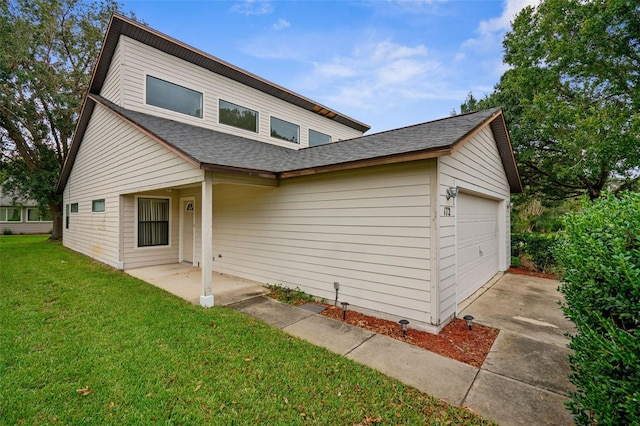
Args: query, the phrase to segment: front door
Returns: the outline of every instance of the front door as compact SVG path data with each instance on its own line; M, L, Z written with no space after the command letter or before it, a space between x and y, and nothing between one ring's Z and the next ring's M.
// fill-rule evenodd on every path
M193 198L185 198L181 200L181 232L180 243L181 261L187 263L193 263L195 216L195 202Z

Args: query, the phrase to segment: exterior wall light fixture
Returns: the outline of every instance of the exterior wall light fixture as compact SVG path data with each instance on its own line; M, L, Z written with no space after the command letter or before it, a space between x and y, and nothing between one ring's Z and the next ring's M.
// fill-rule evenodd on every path
M455 200L458 194L458 188L456 187L451 187L446 189L446 199L448 200L453 198Z

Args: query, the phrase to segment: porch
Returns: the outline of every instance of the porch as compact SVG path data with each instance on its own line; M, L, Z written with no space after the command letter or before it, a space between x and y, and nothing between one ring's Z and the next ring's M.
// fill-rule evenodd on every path
M194 304L200 304L203 287L201 275L201 269L190 265L177 263L144 267L126 270L128 274L145 281ZM268 293L267 289L260 283L220 273L213 271L212 276L212 288L215 306L227 305L245 300Z

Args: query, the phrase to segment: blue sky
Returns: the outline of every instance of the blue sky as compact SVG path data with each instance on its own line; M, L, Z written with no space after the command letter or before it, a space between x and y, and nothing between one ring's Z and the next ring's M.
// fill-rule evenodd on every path
M525 6L537 4L538 0L465 0L286 1L282 0L193 1L127 0L122 2L126 11L131 11L153 28L201 50L370 125L370 133L406 126L448 116L453 109L457 110L469 91L478 97L490 92L505 70L502 60L502 39L516 13Z

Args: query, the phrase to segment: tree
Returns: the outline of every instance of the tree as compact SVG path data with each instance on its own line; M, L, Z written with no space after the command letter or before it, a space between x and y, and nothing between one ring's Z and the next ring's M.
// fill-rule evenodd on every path
M51 239L59 239L62 235L62 200L54 189L67 156L72 135L89 82L91 72L97 60L101 42L112 13L120 10L120 5L112 0L91 3L79 0L14 0L0 2L0 80L2 84L0 91L0 141L3 170L8 177L5 188L50 208L54 223Z
M519 167L527 189L537 196L559 199L575 197L586 193L593 201L606 189L616 192L627 189L637 190L640 177L640 4L629 0L544 0L537 8L527 7L517 16L503 42L505 52L504 61L511 67L503 75L493 93L479 100L470 95L461 107L462 113L473 109L502 106L509 126Z

